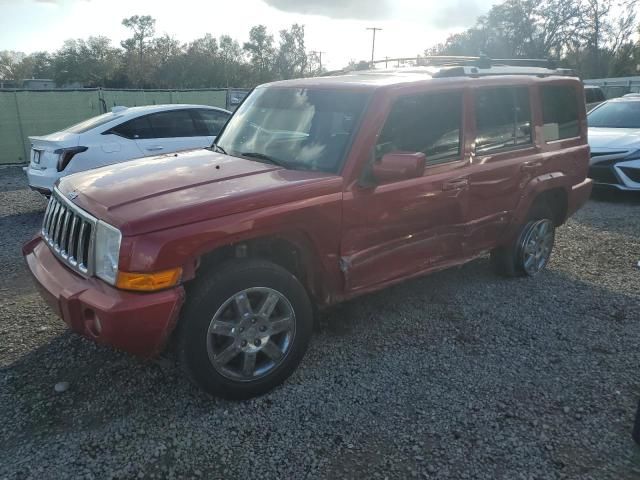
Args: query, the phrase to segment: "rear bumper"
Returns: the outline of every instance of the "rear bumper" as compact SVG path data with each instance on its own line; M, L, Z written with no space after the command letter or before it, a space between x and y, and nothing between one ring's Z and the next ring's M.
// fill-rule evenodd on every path
M24 169L26 173L29 187L34 190L43 193L50 194L56 181L62 176L62 173L58 172L56 168L50 168L42 169L34 168L30 165Z
M589 177L579 184L573 185L568 196L567 215L566 219L572 215L587 202L591 194L593 186L593 182Z
M163 349L170 334L175 326L184 298L184 288L178 287L154 293L134 293L116 289L97 279L86 279L70 271L57 260L41 238L37 237L24 245L23 252L26 262L40 293L45 300L73 331L102 344L106 344L138 356L151 357L157 354Z

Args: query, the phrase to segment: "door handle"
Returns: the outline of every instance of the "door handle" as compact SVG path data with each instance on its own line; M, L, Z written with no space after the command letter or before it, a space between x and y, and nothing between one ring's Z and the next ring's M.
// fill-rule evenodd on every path
M468 187L469 183L468 179L459 179L455 180L452 180L444 183L442 187L442 191L460 190L464 189Z
M158 151L163 150L164 147L162 146L152 146L147 148L148 151Z
M542 166L542 162L526 162L521 165L521 171L525 172L537 170L538 168Z

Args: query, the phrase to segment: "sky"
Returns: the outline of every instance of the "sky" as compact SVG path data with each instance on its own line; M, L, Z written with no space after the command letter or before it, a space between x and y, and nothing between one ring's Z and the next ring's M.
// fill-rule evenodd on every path
M136 14L153 16L156 20L156 35L168 34L185 43L208 33L217 36L226 33L242 43L247 39L250 26L264 24L276 38L279 30L295 23L304 24L307 50L323 51L323 66L332 69L342 68L351 60L371 59L371 33L366 27L383 28L376 35L376 58L412 56L422 53L424 49L444 40L449 34L460 31L472 25L477 17L487 12L495 0L184 0L175 1L154 0L0 0L0 50L13 50L28 53L43 50L51 51L60 47L66 38L85 38L91 35L103 35L112 39L115 45L128 36L128 30L120 24L122 19Z

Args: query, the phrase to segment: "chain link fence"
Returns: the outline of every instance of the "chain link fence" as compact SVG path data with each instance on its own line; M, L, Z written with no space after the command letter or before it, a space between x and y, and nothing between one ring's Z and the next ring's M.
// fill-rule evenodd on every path
M215 106L233 110L249 91L242 89L156 90L124 90L95 88L97 89L41 90L0 90L0 165L28 163L30 148L29 136L44 135L57 131L88 118L107 112L114 106L134 106L168 104L194 104Z

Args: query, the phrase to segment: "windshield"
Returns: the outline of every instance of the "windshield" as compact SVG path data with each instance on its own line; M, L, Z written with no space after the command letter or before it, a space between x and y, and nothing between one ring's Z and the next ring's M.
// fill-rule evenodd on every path
M603 104L599 107L589 113L587 119L590 127L623 128L640 128L640 101L622 101L618 102L611 102Z
M63 131L78 134L84 133L94 128L122 117L110 112L97 116L93 117L71 126L64 129Z
M343 159L367 100L367 94L333 90L294 88L267 87L256 89L233 115L215 144L228 154L265 161L294 169L316 170L334 173L339 172Z

